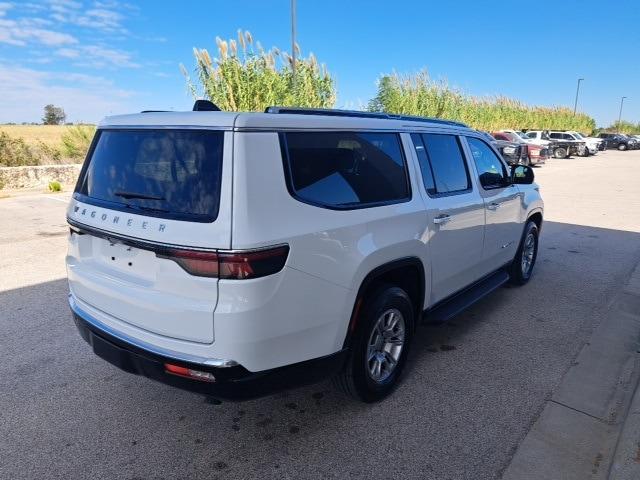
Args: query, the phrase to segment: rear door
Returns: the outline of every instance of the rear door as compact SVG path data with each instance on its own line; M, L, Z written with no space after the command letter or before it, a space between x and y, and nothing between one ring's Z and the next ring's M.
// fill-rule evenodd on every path
M522 229L521 219L522 215L522 195L516 186L510 182L508 170L504 163L490 146L481 139L474 137L465 137L467 146L468 155L473 159L486 214L485 239L483 257L488 269L492 270L500 267L513 259L518 246Z
M70 289L76 300L117 320L159 335L201 343L213 343L213 314L217 301L217 282L214 259L216 248L230 248L230 200L231 131L169 128L103 129L98 131L83 169L68 211L68 221L72 227L67 260Z
M463 155L460 140L457 136L448 134L415 133L411 135L420 167L424 186L423 194L428 218L428 239L427 246L431 264L431 305L458 291L482 277L484 273L482 261L485 216L483 200L471 181L470 172Z

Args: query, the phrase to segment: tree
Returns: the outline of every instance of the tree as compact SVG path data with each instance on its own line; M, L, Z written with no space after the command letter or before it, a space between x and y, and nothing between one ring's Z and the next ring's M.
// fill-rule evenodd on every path
M42 120L44 125L59 125L64 123L66 119L66 115L64 111L61 107L57 107L52 104L49 104L44 107L44 116Z
M216 38L219 58L212 59L206 49L193 49L196 61L195 82L191 79L186 69L181 65L182 71L186 78L189 90L195 98L205 96L222 109L228 111L262 111L268 106L333 107L336 97L334 81L324 66L319 64L312 53L306 58L300 56L296 44L295 79L293 73L293 58L288 54L276 48L266 51L252 37L250 33L239 30L237 42L234 38L228 41Z

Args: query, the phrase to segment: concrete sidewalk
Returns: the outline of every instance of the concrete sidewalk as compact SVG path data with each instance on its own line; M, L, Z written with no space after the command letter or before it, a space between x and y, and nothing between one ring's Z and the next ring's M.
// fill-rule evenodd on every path
M640 284L640 264L638 264L621 290L615 296L602 320L545 406L532 428L521 443L503 476L504 480L550 479L576 480L595 479L636 480L640 478L640 391L638 387L640 379Z

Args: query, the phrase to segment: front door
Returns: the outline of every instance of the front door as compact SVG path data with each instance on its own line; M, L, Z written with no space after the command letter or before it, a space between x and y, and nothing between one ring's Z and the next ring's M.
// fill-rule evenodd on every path
M480 187L480 193L483 198L486 215L485 241L483 255L486 271L492 271L511 261L514 257L519 244L523 226L521 222L522 196L516 185L511 183L509 174L506 166L489 144L476 137L465 137L470 157L473 158Z

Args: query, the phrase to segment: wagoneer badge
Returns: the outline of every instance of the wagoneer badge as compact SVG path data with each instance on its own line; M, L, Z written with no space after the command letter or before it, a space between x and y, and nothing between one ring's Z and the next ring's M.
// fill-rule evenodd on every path
M128 227L139 227L145 230L155 230L159 232L164 232L167 225L162 223L156 224L147 220L137 221L132 218L124 218L117 214L99 213L95 210L88 209L75 204L74 208L74 212L78 215L92 218L105 223L109 223L113 225L124 225Z

